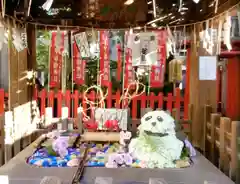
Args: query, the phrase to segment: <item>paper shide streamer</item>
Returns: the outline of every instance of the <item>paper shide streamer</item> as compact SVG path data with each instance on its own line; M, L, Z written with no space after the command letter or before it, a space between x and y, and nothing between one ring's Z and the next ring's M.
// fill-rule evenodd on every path
M19 52L25 49L26 47L27 49L27 38L26 34L25 29L13 28L12 38L13 40L13 44L18 52Z
M55 46L56 50L55 49L56 53L60 53L60 47L62 39L61 38L61 32L59 27L58 26L57 30L55 44L56 42Z
M42 6L43 9L47 11L49 11L53 3L53 0L47 0Z
M0 23L0 50L2 50L3 44L5 40L5 30L4 26Z
M229 51L230 50L232 49L230 38L231 26L231 15L230 17L228 12L227 11L225 18L225 22L223 26L224 30L223 41Z

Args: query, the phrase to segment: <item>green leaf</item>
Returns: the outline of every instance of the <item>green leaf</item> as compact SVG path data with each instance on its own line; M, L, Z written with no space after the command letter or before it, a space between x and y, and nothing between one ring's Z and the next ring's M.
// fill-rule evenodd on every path
M53 149L51 144L50 146L46 147L47 150L49 155L53 156L57 156L58 155Z

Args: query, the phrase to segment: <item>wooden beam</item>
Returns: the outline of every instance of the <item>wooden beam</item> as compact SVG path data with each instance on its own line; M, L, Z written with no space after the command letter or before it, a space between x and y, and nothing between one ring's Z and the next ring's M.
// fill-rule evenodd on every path
M88 19L81 19L75 18L74 20L74 24L77 28L79 25L79 28L83 27L92 28L90 27L99 28L116 28L114 29L122 28L137 27L139 26L144 27L144 26L146 22L144 21L138 21L140 22L134 21L135 22L116 21L112 22L108 21L99 21ZM35 18L36 24L40 24L36 26L39 28L43 27L47 28L52 29L58 25L62 25L62 22L65 21L70 21L73 19L49 19L39 18ZM66 28L62 28L65 29L68 27L66 25ZM71 29L73 28L68 28ZM33 23L35 23L34 21Z

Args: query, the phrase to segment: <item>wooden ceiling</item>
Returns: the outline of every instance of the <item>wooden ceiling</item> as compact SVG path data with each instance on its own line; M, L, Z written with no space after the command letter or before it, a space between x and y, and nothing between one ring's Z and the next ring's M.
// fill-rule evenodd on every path
M82 27L116 28L125 28L143 26L150 21L154 19L153 12L153 5L152 0L136 0L130 5L124 5L126 0L54 0L51 10L47 12L41 8L46 0L32 0L30 15L28 17L27 12L30 0L6 0L6 14L13 16L23 21L41 23L41 24L62 25L70 25ZM210 17L214 15L215 1L211 0L200 0L200 2L196 4L193 0L182 0L184 9L179 13L179 0L156 0L156 7L157 17L168 16L161 21L156 22L158 26L169 24L173 25L176 24L183 24L196 22ZM219 13L239 2L237 0L219 0L218 13Z

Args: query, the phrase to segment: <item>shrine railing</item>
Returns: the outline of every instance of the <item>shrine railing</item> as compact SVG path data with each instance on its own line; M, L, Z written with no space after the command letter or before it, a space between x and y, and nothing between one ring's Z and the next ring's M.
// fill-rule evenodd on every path
M163 109L172 112L173 109L178 109L179 113L181 119L188 119L188 105L186 96L182 98L179 87L175 91L175 96L171 93L164 97L162 93L157 94L151 93L148 95L144 93L140 96L134 97L131 101L128 106L130 109L130 115L132 119L140 119L140 113L141 109L148 107L155 109ZM64 93L61 91L56 92L52 91L46 91L44 88L41 92L35 91L34 95L34 99L38 100L40 107L40 114L44 115L46 107L53 107L53 117L62 117L62 107L68 107L69 111L68 112L68 117L77 118L77 108L81 105L84 111L89 108L89 106L84 99L83 94L76 90L72 93L69 89ZM106 98L104 101L106 108L125 108L122 103L119 103L121 98L121 93L122 92L118 91L114 94L110 89ZM100 97L95 91L91 91L87 94L87 98L92 101L96 101L100 99ZM92 116L92 114L89 110L86 113Z

